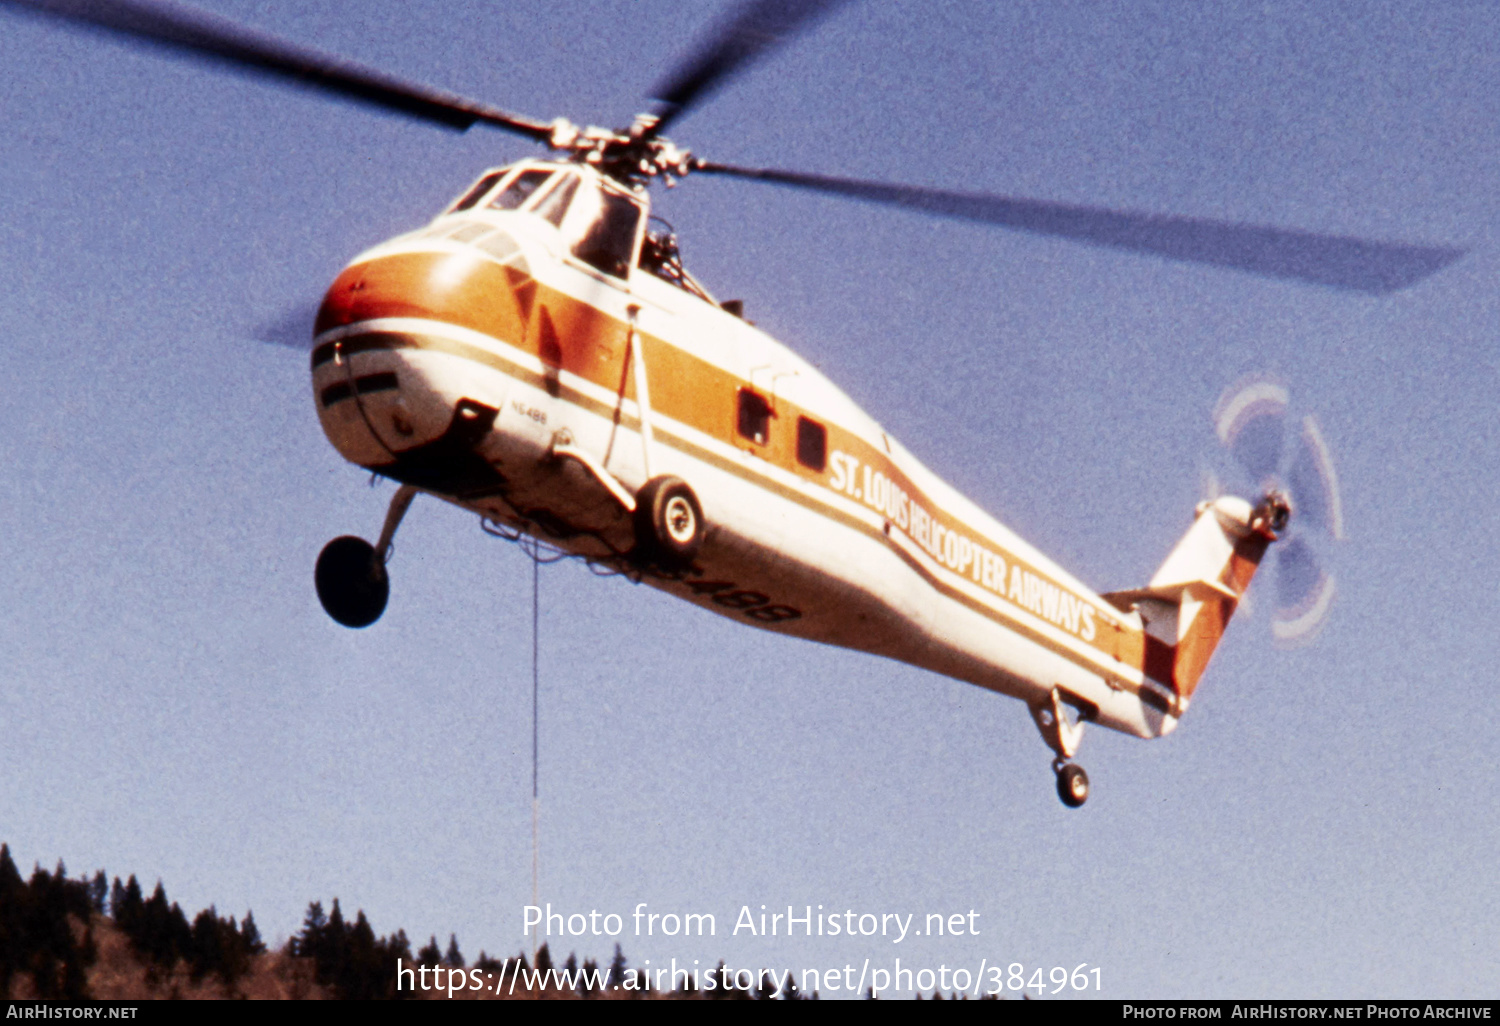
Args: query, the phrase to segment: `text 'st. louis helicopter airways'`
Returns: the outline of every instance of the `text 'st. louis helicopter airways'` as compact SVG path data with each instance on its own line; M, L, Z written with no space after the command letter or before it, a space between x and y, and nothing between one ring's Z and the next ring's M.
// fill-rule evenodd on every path
M1294 498L1273 485L1253 501L1225 495L1200 504L1194 524L1143 588L1097 594L934 476L817 370L744 319L738 302L720 302L684 268L671 228L650 217L649 185L706 173L789 186L1117 248L1376 294L1403 288L1455 260L1460 251L739 166L698 158L662 133L737 71L838 5L834 0L759 0L739 6L654 92L656 107L619 130L537 120L409 82L174 4L144 0L2 0L11 6L110 30L460 130L484 122L557 152L489 170L429 225L360 253L330 286L317 317L312 358L313 392L325 434L349 461L400 483L377 543L338 537L319 556L315 584L327 613L350 628L371 625L386 608L391 539L416 493L427 493L479 514L492 532L534 539L753 626L890 657L1023 700L1052 751L1061 800L1077 807L1089 796L1088 776L1072 761L1086 721L1149 739L1175 728L1263 555L1296 513Z

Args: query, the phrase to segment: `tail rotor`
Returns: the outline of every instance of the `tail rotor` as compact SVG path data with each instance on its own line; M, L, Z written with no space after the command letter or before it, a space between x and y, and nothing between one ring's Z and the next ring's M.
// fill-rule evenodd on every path
M1220 398L1213 415L1216 434L1231 467L1228 476L1262 494L1277 493L1285 498L1292 512L1275 551L1270 603L1272 637L1278 647L1293 648L1313 643L1326 623L1336 594L1335 578L1328 566L1329 548L1345 538L1341 494L1331 454L1317 419L1310 413L1294 416L1288 387L1270 376L1257 375L1233 384ZM1205 480L1212 493L1218 492L1220 476L1209 470Z

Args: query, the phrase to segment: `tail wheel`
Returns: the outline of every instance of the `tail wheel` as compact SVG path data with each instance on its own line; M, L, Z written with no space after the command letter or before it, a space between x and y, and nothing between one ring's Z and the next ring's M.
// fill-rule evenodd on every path
M328 543L318 557L315 573L315 584L321 604L330 617L346 627L363 628L375 622L383 613L389 597L389 581L384 564L370 544L357 536L342 536Z
M1082 806L1088 798L1090 787L1087 774L1082 767L1069 762L1060 768L1057 775L1057 788L1060 799L1067 807L1074 808Z
M647 482L636 496L635 531L637 549L649 557L669 564L685 565L691 562L701 548L705 527L701 506L688 484L675 476L659 476Z

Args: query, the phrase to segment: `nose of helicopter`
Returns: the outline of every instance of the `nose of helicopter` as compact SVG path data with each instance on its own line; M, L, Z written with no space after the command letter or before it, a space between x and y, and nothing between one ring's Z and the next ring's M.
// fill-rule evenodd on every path
M491 342L518 344L524 340L530 294L534 287L514 239L494 230L485 238L486 248L448 244L421 249L392 242L357 259L331 284L318 314L312 363L313 390L322 426L330 441L349 461L426 489L453 491L452 477L474 477L476 452L487 436L505 397L506 378L493 358L486 359Z

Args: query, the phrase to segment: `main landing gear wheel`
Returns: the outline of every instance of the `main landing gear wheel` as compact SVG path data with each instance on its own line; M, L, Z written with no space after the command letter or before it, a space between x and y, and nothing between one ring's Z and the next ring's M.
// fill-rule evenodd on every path
M650 559L672 567L684 567L691 563L701 547L704 535L704 519L700 504L689 485L677 477L666 475L649 480L637 494L634 527L637 550Z
M1090 789L1088 777L1082 766L1071 763L1064 763L1056 767L1058 793L1062 803L1071 808L1081 807L1087 800Z
M328 543L318 557L315 573L316 589L323 608L338 623L351 628L363 628L375 622L383 613L389 597L389 581L384 562L368 542L355 536L341 536Z

